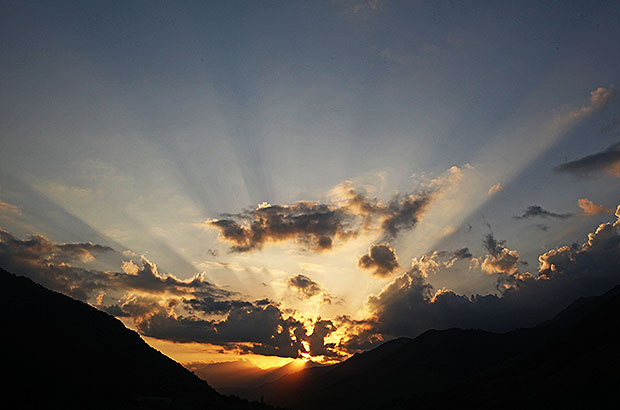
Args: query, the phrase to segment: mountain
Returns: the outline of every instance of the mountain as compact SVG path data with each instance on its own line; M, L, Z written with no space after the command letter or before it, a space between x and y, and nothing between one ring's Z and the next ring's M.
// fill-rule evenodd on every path
M283 366L263 369L246 360L238 360L238 361L214 363L208 363L196 362L184 363L184 366L192 371L198 376L204 380L209 381L214 388L220 393L229 394L252 400L260 400L261 396L259 388L264 384L275 381L289 374L294 373L306 368L316 367L323 365L310 361L301 363L297 362L292 362Z
M134 332L128 329L117 319L86 304L45 288L24 277L18 277L0 268L0 311L3 349L2 372L5 376L3 382L3 402L14 403L10 408L149 409L268 409L272 407L219 394L205 382L176 362L149 346Z
M307 369L284 377L260 388L265 401L297 410L316 409L411 409L476 408L481 409L562 408L620 408L620 285L602 296L578 300L554 318L534 328L516 330L501 334L471 329L430 330L414 339L402 338L387 342L373 350L356 355L341 363L327 367Z

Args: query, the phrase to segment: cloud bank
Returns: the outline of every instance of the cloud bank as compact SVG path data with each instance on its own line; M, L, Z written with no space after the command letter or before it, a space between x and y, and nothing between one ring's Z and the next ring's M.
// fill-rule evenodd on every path
M130 260L124 261L120 272L103 271L86 267L99 255L114 252L112 248L91 243L55 243L38 234L23 241L0 229L0 265L10 271L29 277L49 288L89 303L113 315L131 319L140 333L147 336L177 342L197 342L218 345L225 349L239 352L297 358L315 351L328 358L338 358L341 354L322 340L336 328L330 322L318 319L312 323L292 318L295 312L283 311L276 302L266 299L251 301L240 299L236 293L221 288L207 281L204 275L198 274L188 280L181 280L172 275L160 273L155 265L142 256L141 266ZM290 284L306 294L313 296L319 291L326 298L330 297L317 283L302 275L290 279Z
M471 263L469 269L480 269L497 277L498 294L462 296L449 289L435 289L428 280L441 269L457 269L446 253L436 252L413 260L411 268L388 284L379 294L369 296L365 304L370 313L367 319L356 320L346 316L339 317L336 324L346 329L350 336L341 340L341 347L351 353L369 348L384 340L402 336L414 337L429 329L462 328L480 328L495 331L505 331L519 327L533 326L545 319L549 319L579 297L599 294L620 283L620 221L602 224L580 245L565 246L547 251L540 256L538 269L532 273L519 271L519 253L504 246L506 242L497 240L490 234L483 240L488 254L473 260L483 263ZM620 206L615 215L620 217Z

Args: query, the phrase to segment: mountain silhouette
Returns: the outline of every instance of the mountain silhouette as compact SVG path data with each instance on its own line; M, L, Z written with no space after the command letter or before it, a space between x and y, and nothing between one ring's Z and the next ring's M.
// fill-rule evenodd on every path
M318 409L428 409L467 408L490 409L557 408L567 409L620 408L620 285L600 297L581 298L552 319L532 328L516 330L502 334L470 329L430 330L414 339L402 338L390 341L370 351L355 355L343 362L332 366L306 369L262 386L261 393L267 402L297 410Z
M3 397L4 402L13 404L8 408L118 409L271 409L267 405L225 396L218 393L205 382L179 364L146 344L137 333L126 328L119 320L84 303L45 288L24 277L18 277L0 268L0 302L2 337L4 348L2 371L4 375L3 388L7 393Z

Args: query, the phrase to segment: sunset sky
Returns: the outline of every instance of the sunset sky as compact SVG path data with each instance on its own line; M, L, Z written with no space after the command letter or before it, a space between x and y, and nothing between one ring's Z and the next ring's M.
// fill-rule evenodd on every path
M620 203L620 4L616 1L444 2L378 0L270 1L184 1L2 1L0 17L0 266L115 315L154 346L180 362L250 360L263 368L296 359L335 362L397 336L415 336L430 328L479 327L498 331L533 325L548 318L579 296L598 294L619 282L620 249L616 208Z

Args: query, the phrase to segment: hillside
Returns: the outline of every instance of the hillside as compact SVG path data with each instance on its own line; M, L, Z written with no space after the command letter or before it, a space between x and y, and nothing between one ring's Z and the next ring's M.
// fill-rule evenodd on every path
M117 319L88 305L47 289L24 277L18 277L0 268L0 305L5 357L2 371L9 376L4 384L9 395L5 399L17 404L15 408L146 409L269 409L267 406L221 395L205 382L176 362L149 346L134 332L128 329Z

